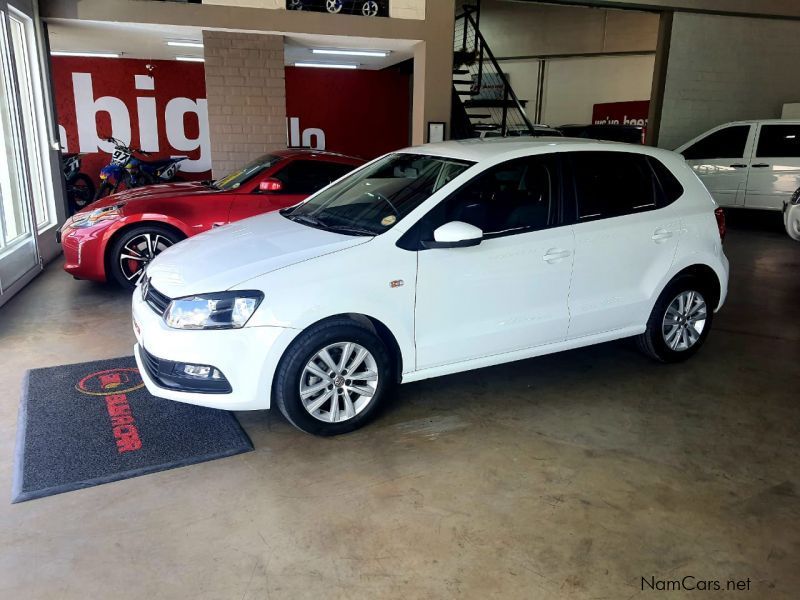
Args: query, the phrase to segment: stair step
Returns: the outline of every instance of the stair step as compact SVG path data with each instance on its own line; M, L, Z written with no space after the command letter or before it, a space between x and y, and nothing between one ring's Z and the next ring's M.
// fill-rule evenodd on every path
M464 90L466 91L457 91L456 93L459 95L473 96L478 95L481 93L477 91L468 90L470 91ZM464 103L466 107L466 103L471 101L466 101Z
M487 119L492 117L492 115L490 114L470 113L466 113L470 119Z
M510 108L515 108L516 104L511 100L506 101L493 99L477 99L473 100L465 100L463 103L465 108L501 108L505 107ZM523 107L527 105L528 100L518 100Z
M454 69L453 72L454 75L463 75L468 74L471 72L469 70L465 69Z
M453 83L458 85L462 84L467 85L473 85L473 80L469 79L455 79L454 78Z
M474 124L473 129L477 131L493 131L501 129L500 125L494 124Z

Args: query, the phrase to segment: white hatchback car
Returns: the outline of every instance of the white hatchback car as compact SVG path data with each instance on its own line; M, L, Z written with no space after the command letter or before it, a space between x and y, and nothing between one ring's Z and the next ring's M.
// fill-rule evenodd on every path
M727 292L728 262L721 247L725 221L703 185L678 154L652 148L582 140L517 138L440 143L390 153L347 175L295 207L237 222L189 239L165 251L152 262L132 301L136 358L148 390L159 397L229 410L267 409L274 403L294 425L310 433L328 435L352 431L370 418L394 385L637 335L641 349L659 361L676 362L693 355L708 336L714 312L723 304Z

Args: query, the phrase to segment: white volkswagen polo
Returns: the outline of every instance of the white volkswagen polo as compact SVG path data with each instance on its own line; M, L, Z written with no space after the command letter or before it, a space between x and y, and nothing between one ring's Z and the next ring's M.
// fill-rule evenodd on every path
M266 409L275 404L300 430L328 436L357 429L373 415L394 385L636 335L643 352L664 363L685 360L702 346L727 292L728 262L722 250L724 219L701 182L678 154L646 147L559 138L476 140L422 146L388 154L347 175L297 206L224 226L173 246L154 260L133 296L135 355L148 390L156 396L216 408L234 410Z

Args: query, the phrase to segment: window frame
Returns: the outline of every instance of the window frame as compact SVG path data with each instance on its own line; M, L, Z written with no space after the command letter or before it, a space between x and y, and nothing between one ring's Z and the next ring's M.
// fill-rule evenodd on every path
M566 221L574 225L641 214L662 209L674 203L685 194L685 189L678 179L667 166L656 158L644 153L625 151L597 150L575 150L566 152L570 156L565 160L564 175L568 182L564 192L564 203L566 215ZM640 159L647 165L654 187L654 203L642 206L633 210L584 218L579 218L579 200L578 187L576 175L577 171L573 156L579 154L598 153L620 155L628 157L634 156ZM653 161L655 161L674 177L680 187L680 193L674 199L669 199L657 171L653 166Z
M546 153L536 153L513 158L492 164L474 174L471 178L441 200L424 215L418 219L416 223L398 239L396 245L401 248L412 251L423 251L432 249L425 246L422 242L431 240L434 230L445 223L437 223L438 213L442 206L491 170L512 162L525 160L542 159L551 161L551 167L553 171L553 197L551 201L552 211L550 217L551 222L545 227L537 228L529 227L491 233L484 233L481 242L512 236L535 233L569 225L565 216L565 189L567 184L563 162L563 152L550 152Z

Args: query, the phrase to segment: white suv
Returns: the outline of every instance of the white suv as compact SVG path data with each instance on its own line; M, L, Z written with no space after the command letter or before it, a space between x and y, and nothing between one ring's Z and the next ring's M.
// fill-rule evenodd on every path
M725 300L729 266L721 246L725 223L706 189L679 155L664 150L610 143L549 138L537 139L451 141L388 154L349 174L295 207L237 222L181 242L155 258L132 299L136 358L148 389L156 396L228 410L266 409L274 402L292 423L306 432L328 435L354 430L374 414L392 385L488 366L636 335L642 351L660 361L677 362L696 353L708 335L714 313Z
M677 149L699 176L717 202L724 207L782 210L789 199L800 187L800 121L780 120L730 122L712 129Z

